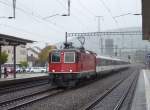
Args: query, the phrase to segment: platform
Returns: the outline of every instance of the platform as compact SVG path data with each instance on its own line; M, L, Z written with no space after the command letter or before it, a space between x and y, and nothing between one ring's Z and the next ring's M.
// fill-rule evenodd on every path
M16 76L16 78L13 78L13 74L9 74L7 78L6 77L5 79L3 74L1 79L0 77L0 82L6 81L9 80L19 79L23 79L35 77L46 76L49 74L47 73L17 73Z
M132 104L131 109L132 110L150 110L150 70L141 70L138 81L135 93Z

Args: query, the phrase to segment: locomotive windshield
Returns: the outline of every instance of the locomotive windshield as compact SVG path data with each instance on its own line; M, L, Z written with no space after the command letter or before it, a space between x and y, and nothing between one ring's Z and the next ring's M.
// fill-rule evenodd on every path
M55 62L56 63L60 62L60 52L53 52L51 55L51 62Z
M74 63L75 61L75 53L73 52L65 52L64 55L64 59L65 63Z

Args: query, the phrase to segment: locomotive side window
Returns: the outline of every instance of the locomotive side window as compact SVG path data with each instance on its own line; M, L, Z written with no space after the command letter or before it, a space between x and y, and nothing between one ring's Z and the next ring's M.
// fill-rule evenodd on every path
M64 55L64 62L67 63L75 63L75 53L73 52L65 52Z
M57 63L60 62L60 52L55 52L51 54L51 62Z

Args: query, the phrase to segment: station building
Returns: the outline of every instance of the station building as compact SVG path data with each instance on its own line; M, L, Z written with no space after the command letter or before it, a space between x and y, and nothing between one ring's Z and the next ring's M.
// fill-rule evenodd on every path
M29 47L31 48L26 48L28 47L24 45L20 45L16 47L16 64L20 64L21 61L27 61L29 65L29 66L33 66L38 58L38 56L39 52L35 50L37 49L33 48ZM4 52L5 51L8 55L8 59L6 63L4 64L11 64L9 65L13 64L14 60L13 51L13 47L11 46L2 46L2 51Z
M18 64L22 61L27 61L27 49L25 45L20 45L16 47L16 64ZM8 55L8 62L7 60L6 64L13 64L14 60L13 53L13 47L11 46L2 46L2 51L5 51Z

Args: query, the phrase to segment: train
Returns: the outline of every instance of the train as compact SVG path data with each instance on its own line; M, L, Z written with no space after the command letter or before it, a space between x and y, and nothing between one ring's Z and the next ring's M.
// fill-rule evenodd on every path
M75 48L69 45L66 46L66 47L62 49L58 49L52 50L49 54L49 74L52 85L56 85L60 87L71 87L76 85L82 80L88 79L91 78L99 76L97 75L102 75L107 74L113 71L117 71L124 68L127 68L129 63L128 61L123 60L115 58L98 55L95 53L91 51L86 50L83 48Z

